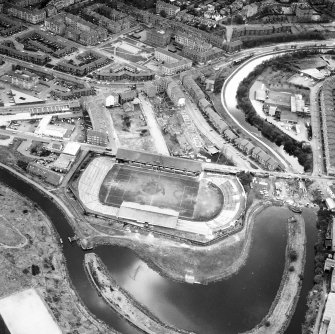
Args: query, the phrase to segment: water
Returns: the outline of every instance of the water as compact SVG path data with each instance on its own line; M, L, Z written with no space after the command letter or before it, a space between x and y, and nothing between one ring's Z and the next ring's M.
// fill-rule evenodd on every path
M306 300L308 293L313 287L314 269L314 245L317 240L316 217L315 210L309 209L303 209L303 215L305 222L307 240L306 251L306 262L305 266L304 279L301 291L300 296L295 313L291 320L289 327L287 329L286 334L294 334L301 333L301 325L304 321L305 314L307 310Z
M267 55L252 60L245 64L242 68L238 70L227 84L224 97L226 102L226 105L230 113L238 122L242 127L260 139L264 143L270 147L278 152L280 156L284 157L295 170L300 171L302 170L302 167L295 158L287 154L283 149L279 148L273 143L262 136L261 132L255 127L251 125L245 121L245 116L244 112L237 108L237 101L236 96L238 88L241 82L259 65L265 61L279 55Z
M191 285L173 282L160 276L152 270L130 250L116 246L99 246L95 251L101 258L120 285L127 289L139 301L145 305L164 321L181 328L193 330L198 333L209 334L235 334L249 329L256 325L266 314L275 296L280 283L284 264L285 249L287 236L286 231L286 220L291 214L286 208L271 207L262 212L256 219L255 225L252 233L253 239L248 260L246 264L238 274L227 280L205 286L199 285ZM67 242L67 236L73 235L73 231L66 218L53 202L43 196L36 190L10 174L6 171L1 170L0 180L21 193L40 206L46 213L56 228L60 236L64 241L63 249L72 283L88 309L99 318L124 334L138 334L136 330L109 308L91 285L87 278L83 268L83 258L85 253L78 247ZM315 217L307 210L304 214L307 222L308 248L310 252L313 247L316 232L313 228ZM303 301L298 306L298 310L288 333L296 334L295 328L300 328L305 310ZM310 273L306 273L302 293L304 299L310 286ZM311 255L306 268L313 274Z

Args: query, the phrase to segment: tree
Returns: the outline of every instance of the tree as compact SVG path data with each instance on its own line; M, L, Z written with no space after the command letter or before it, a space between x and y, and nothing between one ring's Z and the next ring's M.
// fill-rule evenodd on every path
M33 277L34 276L35 276L39 274L40 273L40 269L38 265L34 265L34 263L31 267Z
M165 10L161 10L160 13L160 15L164 18L166 18L168 15Z
M296 251L297 250L291 249L289 252L289 257L291 261L292 262L296 261L298 257L298 255Z

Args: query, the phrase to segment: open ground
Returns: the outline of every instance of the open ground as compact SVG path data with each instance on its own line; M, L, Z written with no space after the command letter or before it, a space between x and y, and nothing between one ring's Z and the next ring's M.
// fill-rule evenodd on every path
M67 276L64 258L50 223L45 215L33 204L0 183L0 226L10 224L11 229L4 233L0 227L0 261L1 265L0 282L0 299L17 292L33 287L48 305L52 313L63 333L76 331L89 334L97 333L97 328L79 301L71 287Z

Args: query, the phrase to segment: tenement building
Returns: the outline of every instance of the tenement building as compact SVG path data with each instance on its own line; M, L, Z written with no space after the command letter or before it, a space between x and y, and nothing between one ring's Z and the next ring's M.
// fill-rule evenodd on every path
M160 29L149 29L151 30L147 30L147 38L146 42L150 44L155 46L164 47L170 43L171 39L171 33L167 31Z
M156 13L160 14L163 10L167 15L169 17L175 16L180 10L180 7L174 5L169 3L158 0L156 4Z
M161 67L163 74L168 75L173 75L183 71L191 68L192 66L192 61L176 54L174 54L161 48L157 48L155 51L155 58L160 61L162 62Z
M86 45L94 45L103 40L107 38L107 30L92 23L84 20L77 16L67 13L65 14L63 13L49 18L45 20L45 25L47 29L51 31L60 35L65 35L66 39L67 38Z

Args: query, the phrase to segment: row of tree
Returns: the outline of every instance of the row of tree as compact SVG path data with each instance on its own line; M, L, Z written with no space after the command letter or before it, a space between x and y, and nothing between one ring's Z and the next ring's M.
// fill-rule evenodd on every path
M311 148L292 138L287 134L281 131L281 130L258 115L253 106L249 98L249 92L252 85L256 78L269 66L279 67L297 57L301 57L301 52L300 55L288 55L281 58L267 61L257 66L254 71L250 73L248 77L243 80L240 84L237 93L238 106L245 114L246 121L257 128L262 134L266 138L273 142L278 146L283 146L285 151L290 155L297 157L299 162L304 168L306 172L311 171L313 163Z
M326 257L327 257L325 245L325 239L328 227L332 220L332 215L329 211L325 210L319 210L318 213L317 224L318 234L317 241L314 247L315 251L314 264L314 283L313 287L309 293L307 297L307 306L308 308L305 315L305 320L302 326L302 334L312 334L314 331L314 327L316 319L318 314L319 308L320 303L322 299L323 289L323 283L324 265ZM317 203L322 206L321 202Z
M325 38L321 33L317 32L303 32L305 33L295 34L289 35L287 34L276 36L271 35L267 36L262 36L262 38L253 40L247 40L243 41L243 47L247 48L251 48L266 44L279 43L286 43L294 41L311 40L324 40Z

